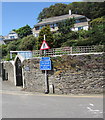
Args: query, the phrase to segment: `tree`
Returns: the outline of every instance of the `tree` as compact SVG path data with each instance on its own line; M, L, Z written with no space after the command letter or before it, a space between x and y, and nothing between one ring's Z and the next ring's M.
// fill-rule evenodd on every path
M104 26L105 22L105 18L103 17L99 18L97 18L93 20L90 22L90 26L93 27L97 25L103 24Z
M50 32L50 27L48 26L46 26L42 28L39 34L38 40L37 43L37 48L39 49L44 39L44 34L46 38L46 41L50 47L51 49L53 46L53 36L51 30Z
M73 18L69 18L71 19L67 19L62 21L58 23L58 30L60 34L61 32L61 39L60 43L62 46L62 43L66 42L69 38L70 40L70 35L71 37L70 33L72 32L71 29L74 25L75 21L75 19Z
M2 53L2 57L6 56L7 54L7 45L0 45L0 50Z
M19 38L22 38L32 34L32 31L29 25L27 25L25 26L20 28L14 31L18 34Z
M58 4L52 5L50 7L46 8L43 9L42 12L41 11L38 17L39 22L43 19L56 16L64 15L69 13L69 10L72 10L72 14L79 14L84 15L89 18L92 19L94 19L98 17L105 16L105 9L104 5L105 7L105 2L73 2L69 4L56 3Z
M105 18L103 17L99 18L97 18L91 21L90 24L91 25L91 29L90 29L92 32L91 38L94 44L105 44L105 31L104 33L105 29Z
M7 50L8 52L13 51L19 50L19 46L21 42L21 39L19 39L15 41L11 41L7 46Z
M61 33L56 33L54 34L53 35L53 41L54 39L53 43L53 47L56 48L61 47L62 41L62 37Z
M71 9L73 14L77 14L84 15L89 18L92 19L94 19L98 17L104 16L105 11L105 7L103 6L105 6L105 2L97 2L99 3L95 2L73 2L69 4L68 3L67 9L66 7L67 11L70 9Z
M68 33L63 35L63 41L62 39L63 43L62 41L62 46L75 46L77 41L79 38L79 33L77 32L72 31Z
M42 13L41 11L37 19L40 21L38 22L43 21L41 20L47 18L51 17L58 16L66 14L66 10L65 12L67 5L68 4L59 3L54 4L56 5L52 5L48 8L44 8L42 11Z
M20 44L19 47L20 50L33 50L35 47L36 39L38 38L36 38L32 35L28 35L30 36L25 37L22 39Z
M74 18L69 18L71 19L67 19L62 21L58 23L58 31L63 34L66 34L70 32L72 27L74 26L75 20Z

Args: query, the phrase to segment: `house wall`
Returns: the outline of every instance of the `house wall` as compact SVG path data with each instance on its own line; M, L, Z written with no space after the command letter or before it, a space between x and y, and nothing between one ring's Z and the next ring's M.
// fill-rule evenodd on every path
M90 28L87 26L83 26L83 30L88 30ZM74 27L76 28L71 28L72 31L78 31L78 27Z
M58 27L53 27L55 28L51 28L52 33L53 32L58 30Z
M33 29L32 32L33 30L33 34L36 38L38 36L40 31L42 30L40 29L41 30L36 30L34 27ZM88 25L82 26L80 24L80 27L83 27L80 29L87 30L88 30L89 26ZM78 27L71 28L72 31L79 31L79 25ZM54 32L58 30L58 27L53 27L55 28L50 28L51 31ZM88 24L87 21L86 24Z
M72 31L78 31L78 28L71 28Z
M39 34L40 30L35 30L35 28L33 28L32 31L33 34L36 38Z
M41 30L40 28L40 30L36 30L34 27L32 30L34 36L37 37L38 37L39 33ZM49 29L53 32L58 30L58 27L53 27L55 28L51 28Z
M84 25L83 30L88 30L89 28L89 26L85 26Z
M18 36L15 32L14 34L10 34L8 35L8 39L17 39L18 37Z

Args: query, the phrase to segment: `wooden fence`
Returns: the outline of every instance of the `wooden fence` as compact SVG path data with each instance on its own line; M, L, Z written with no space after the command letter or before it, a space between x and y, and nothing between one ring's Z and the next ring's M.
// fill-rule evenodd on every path
M100 46L80 46L68 47L54 48L47 50L46 51L46 56L63 55L68 54L86 53L89 53L102 52L104 51L104 46L102 45L98 45ZM39 57L44 56L44 51L42 50L34 50L33 52L32 50L33 56L34 57Z

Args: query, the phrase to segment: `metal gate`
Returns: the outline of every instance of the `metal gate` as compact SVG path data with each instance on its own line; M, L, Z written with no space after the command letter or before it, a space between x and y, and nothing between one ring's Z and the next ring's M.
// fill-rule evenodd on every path
M16 68L16 86L23 86L22 71L22 68L20 59L18 57L15 64Z

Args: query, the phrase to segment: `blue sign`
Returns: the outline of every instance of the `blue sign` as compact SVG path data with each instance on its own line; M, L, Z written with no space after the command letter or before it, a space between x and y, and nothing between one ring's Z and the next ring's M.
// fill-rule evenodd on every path
M50 57L41 57L41 60L46 61L46 60L50 60Z
M46 60L44 61L40 61L40 70L51 70L51 60Z

